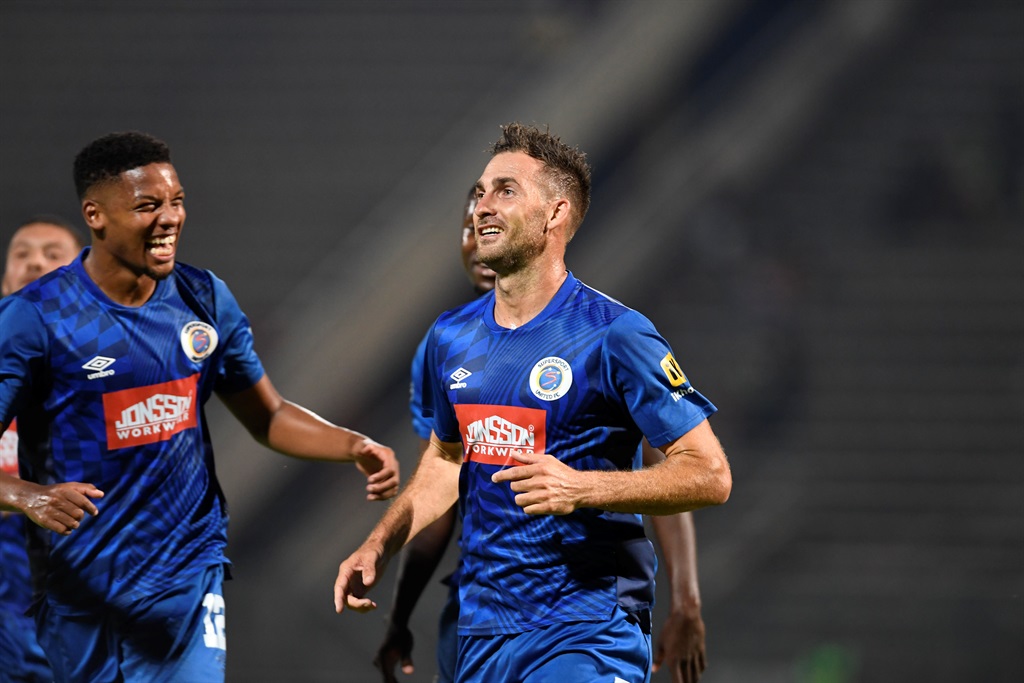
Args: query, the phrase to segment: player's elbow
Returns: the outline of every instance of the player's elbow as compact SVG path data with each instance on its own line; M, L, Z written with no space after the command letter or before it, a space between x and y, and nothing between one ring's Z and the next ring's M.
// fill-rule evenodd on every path
M728 501L731 493L732 485L731 470L723 453L720 457L715 459L714 464L710 466L706 472L704 491L704 502L705 506L721 505Z
M731 471L727 464L721 470L715 473L712 495L711 505L720 505L726 503L731 495L732 483Z

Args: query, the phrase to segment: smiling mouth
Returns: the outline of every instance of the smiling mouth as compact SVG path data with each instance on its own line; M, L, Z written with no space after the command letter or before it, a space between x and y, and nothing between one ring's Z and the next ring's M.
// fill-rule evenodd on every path
M501 227L490 225L479 228L479 236L483 237L500 234L502 231Z
M177 238L176 234L158 238L153 238L147 241L146 246L147 252L158 258L168 258L174 256Z

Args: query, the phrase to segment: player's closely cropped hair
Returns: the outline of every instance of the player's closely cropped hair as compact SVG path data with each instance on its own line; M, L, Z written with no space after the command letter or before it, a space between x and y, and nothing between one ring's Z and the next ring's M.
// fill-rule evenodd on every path
M169 146L161 140L150 135L135 131L127 131L108 134L95 140L82 149L75 158L73 168L74 182L79 198L83 198L90 187L98 183L117 178L123 172L155 163L171 163Z

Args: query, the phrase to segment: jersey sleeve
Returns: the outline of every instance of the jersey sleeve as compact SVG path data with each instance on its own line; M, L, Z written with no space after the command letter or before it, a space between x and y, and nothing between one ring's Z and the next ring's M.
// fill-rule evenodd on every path
M248 319L241 310L234 296L223 281L211 274L214 289L217 324L224 348L214 389L219 392L234 393L246 389L256 384L264 376L264 369L254 349L254 339Z
M425 336L418 345L411 364L410 381L410 396L409 405L413 430L418 437L425 440L429 439L432 428L432 410L430 415L426 414L424 403L424 360L427 343L427 336Z
M34 379L41 370L48 353L48 339L42 319L36 308L24 299L14 296L0 300L0 387L0 421L5 427L14 419L30 393Z
M423 414L430 422L431 429L442 442L461 442L461 436L458 422L454 409L439 377L440 376L437 344L439 333L438 326L436 322L427 336L423 359L423 386L421 393L423 404Z
M711 402L693 388L675 358L669 345L646 317L631 309L611 322L603 347L605 375L604 380L619 397L637 425L653 446L658 447L669 443L691 430L717 410Z

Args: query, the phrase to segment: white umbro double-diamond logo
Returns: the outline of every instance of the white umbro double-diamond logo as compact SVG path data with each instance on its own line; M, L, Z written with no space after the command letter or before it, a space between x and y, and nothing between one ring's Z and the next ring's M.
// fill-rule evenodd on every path
M114 374L114 370L106 369L116 361L116 359L103 356L96 356L81 366L84 369L94 371L86 376L89 380L107 376Z
M464 388L468 385L463 381L473 373L460 366L455 372L451 373L450 378L455 382L449 386L451 390Z

